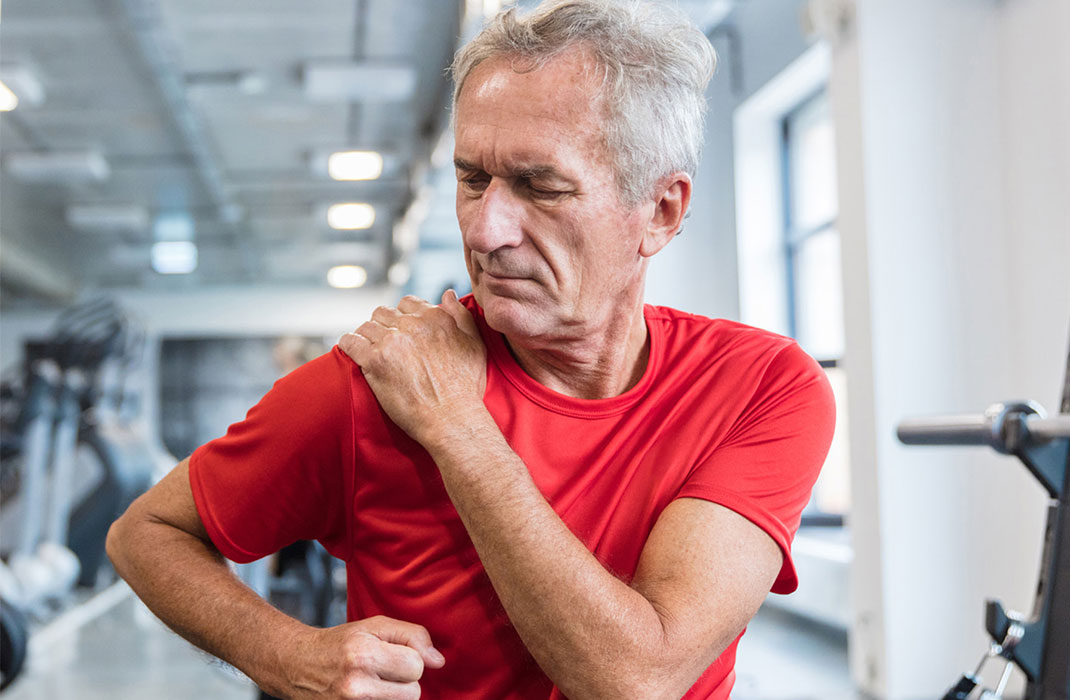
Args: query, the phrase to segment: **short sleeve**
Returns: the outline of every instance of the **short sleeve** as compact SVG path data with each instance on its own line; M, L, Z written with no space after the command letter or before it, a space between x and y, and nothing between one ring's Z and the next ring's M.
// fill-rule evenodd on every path
M266 556L297 540L319 540L334 556L348 557L347 495L352 489L353 442L352 375L360 370L336 347L330 352L313 360L280 379L248 413L243 421L231 425L224 436L199 447L190 458L190 481L197 510L214 544L227 558L242 563Z
M789 549L829 448L835 424L835 405L831 389L822 368L794 342L781 348L768 363L724 439L708 458L694 471L677 497L694 497L718 503L746 517L771 536L783 552L783 565L771 590L775 593L791 593L799 584Z

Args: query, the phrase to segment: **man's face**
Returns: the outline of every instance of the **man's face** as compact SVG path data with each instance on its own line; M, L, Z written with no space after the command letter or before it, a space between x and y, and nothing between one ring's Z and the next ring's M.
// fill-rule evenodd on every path
M601 103L595 96L597 71L586 71L583 53L571 50L535 71L517 74L506 58L489 59L477 66L469 76L458 99L455 126L458 218L474 293L491 326L515 340L542 341L583 336L611 323L623 293L641 286L643 265L638 246L654 204L629 209L620 203L613 171L601 140Z

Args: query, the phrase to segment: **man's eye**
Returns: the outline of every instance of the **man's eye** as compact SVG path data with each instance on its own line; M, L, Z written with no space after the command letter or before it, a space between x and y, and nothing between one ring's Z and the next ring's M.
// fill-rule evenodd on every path
M459 180L466 189L474 191L481 191L485 189L487 185L487 182L485 178L477 177L470 177Z
M562 197L567 193L559 191L541 188L529 184L528 189L532 196L534 198L542 200L555 200Z

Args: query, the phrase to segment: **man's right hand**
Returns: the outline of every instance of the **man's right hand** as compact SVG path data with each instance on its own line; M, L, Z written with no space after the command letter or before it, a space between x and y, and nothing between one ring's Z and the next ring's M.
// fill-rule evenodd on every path
M307 634L298 640L294 654L300 665L291 681L296 689L291 696L296 699L309 698L336 698L350 700L415 700L420 697L419 681L426 667L441 668L446 660L434 646L426 629L419 625L382 616L378 616L325 629L309 628Z

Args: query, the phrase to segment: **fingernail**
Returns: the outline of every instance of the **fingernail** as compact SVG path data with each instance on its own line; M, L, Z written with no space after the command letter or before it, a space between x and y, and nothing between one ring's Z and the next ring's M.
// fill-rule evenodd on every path
M431 648L429 651L429 655L434 662L438 663L445 663L445 658L436 648Z

